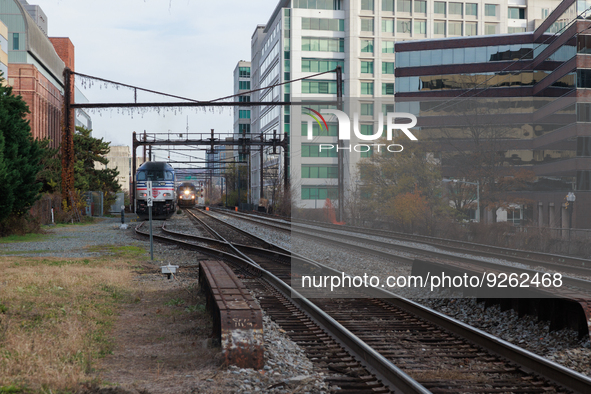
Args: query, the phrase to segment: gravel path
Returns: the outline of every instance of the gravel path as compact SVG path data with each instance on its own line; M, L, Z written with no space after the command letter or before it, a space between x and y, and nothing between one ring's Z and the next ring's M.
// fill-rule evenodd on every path
M323 380L324 376L307 358L304 351L287 336L285 332L267 316L264 316L265 366L263 370L243 369L232 367L222 371L214 370L212 374L206 372L187 375L177 374L165 391L154 381L154 391L147 386L147 393L166 392L175 393L254 393L258 392L283 394L298 392L323 393L327 392L327 387ZM128 215L126 219L127 229L121 229L120 217L99 219L96 223L85 225L73 225L48 229L41 241L0 244L0 256L23 256L69 258L79 258L108 256L116 253L116 248L126 246L134 246L142 248L147 252L145 262L157 267L168 263L185 267L198 267L199 259L204 257L192 251L180 249L173 245L154 243L154 262L149 261L149 242L136 236L134 229L141 222L131 221L136 215ZM195 226L184 214L174 216L166 222L169 229L185 232L194 232ZM184 283L194 283L197 276L195 269L189 278L180 279ZM154 233L159 233L162 221L153 221ZM137 280L159 280L148 275L141 275Z

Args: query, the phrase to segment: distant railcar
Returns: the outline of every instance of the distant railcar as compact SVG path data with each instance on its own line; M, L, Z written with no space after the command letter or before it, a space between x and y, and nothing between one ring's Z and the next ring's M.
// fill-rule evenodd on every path
M198 191L194 184L189 182L185 182L178 186L177 191L178 200L177 201L179 207L193 207L197 203L198 195Z
M153 219L168 219L173 215L176 209L175 172L174 168L165 162L146 162L138 168L135 176L136 186L136 213L140 219L148 219L149 213L147 203L147 181L152 181L152 194L153 200L152 215Z

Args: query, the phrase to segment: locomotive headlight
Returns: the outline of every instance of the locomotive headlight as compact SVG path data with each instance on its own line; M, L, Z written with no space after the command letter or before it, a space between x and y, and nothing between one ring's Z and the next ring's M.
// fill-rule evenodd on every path
M189 194L189 190L185 190L184 193L184 194L188 195Z
M181 199L183 199L183 196L181 195L178 197Z
M193 195L191 195L191 198L194 199L196 197Z

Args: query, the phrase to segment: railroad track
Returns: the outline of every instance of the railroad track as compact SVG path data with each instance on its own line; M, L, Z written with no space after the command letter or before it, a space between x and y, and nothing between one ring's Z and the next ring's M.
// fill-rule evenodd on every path
M502 268L512 272L535 274L538 271L514 265L508 265L482 260L477 257L492 257L533 267L541 267L558 272L580 275L591 279L591 261L583 259L575 259L581 260L580 265L576 266L564 263L533 260L516 259L502 255L489 253L483 254L478 253L473 257L465 256L432 250L426 250L418 246L404 245L398 243L394 244L385 240L373 239L356 235L354 231L344 230L325 227L318 229L313 226L294 223L283 223L274 219L261 219L260 215L255 218L246 214L223 210L217 210L225 215L237 217L250 222L277 230L284 231L299 237L313 238L343 247L353 248L364 253L369 253L384 258L411 264L415 261L415 257L400 255L400 252L406 252L418 256L433 257L442 260L450 260L497 269ZM566 285L591 292L591 281L584 279L565 277ZM461 253L466 255L467 251L455 248L453 253ZM366 245L372 245L378 248L367 247ZM569 257L563 257L565 261ZM559 256L555 256L556 261Z
M504 288L472 287L461 287L454 290L485 300L487 305L500 304L502 309L513 309L520 314L529 314L550 322L551 329L556 330L567 327L577 331L580 338L591 337L591 284L589 280L563 275L573 270L578 273L587 272L587 278L591 276L591 268L565 266L557 263L539 262L532 263L533 268L517 264L486 261L478 258L433 250L424 250L419 246L395 244L377 239L371 239L340 230L326 229L316 229L308 225L303 226L274 219L263 221L259 217L223 211L224 214L277 230L289 232L292 236L311 239L315 241L334 245L338 248L347 248L365 255L372 255L388 261L401 262L412 265L412 276L420 276L425 280L434 275L440 276L444 274L455 276L482 277L487 274L500 278L513 276L517 278L529 278L533 281L525 283L528 287L510 287L505 283ZM550 272L560 272L560 286L542 286L533 284L534 278L541 278L549 273L537 270L539 265L554 269ZM422 295L415 289L414 297L431 297L436 294L422 288ZM401 252L411 253L411 256L399 254ZM504 259L503 255L496 258Z
M218 211L261 218L259 219L280 223L290 222L296 224L305 224L330 229L374 236L379 236L391 239L412 242L418 242L429 245L436 246L449 251L463 253L467 251L471 251L485 257L502 258L507 258L518 263L528 264L545 262L554 263L576 267L586 267L591 268L591 260L583 258L507 248L487 245L464 241L454 240L414 234L410 234L386 230L369 228L359 226L339 225L316 221L297 219L294 223L290 218L280 217L254 212L249 213L229 211L225 209L215 209Z
M242 272L249 272L245 281L254 280L256 275L263 277L272 275L275 289L284 288L282 295L291 305L301 307L312 321L320 322L321 326L333 328L326 333L348 348L358 349L353 354L356 360L373 372L390 388L402 392L456 392L463 386L466 392L591 392L590 379L485 333L403 298L379 299L385 295L380 289L365 289L373 298L349 298L322 300L313 299L315 305L303 298L288 298L291 290L286 284L289 280L285 261L276 261L277 251L268 251L268 262L263 263L269 270L262 267L246 266L243 259L237 265ZM315 263L322 274L337 273L331 268ZM289 334L305 343L310 339L296 331ZM347 378L359 377L359 373L346 367ZM327 371L342 370L343 365L337 364ZM270 272L277 268L281 279ZM286 300L269 302L275 305ZM340 324L346 328L336 329ZM273 307L268 310L272 316ZM261 249L256 253L265 254ZM265 307L266 300L260 304ZM363 379L369 379L362 373Z

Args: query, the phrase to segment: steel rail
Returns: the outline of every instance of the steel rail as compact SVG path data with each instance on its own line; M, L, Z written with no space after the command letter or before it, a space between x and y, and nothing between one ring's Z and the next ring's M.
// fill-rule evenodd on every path
M458 261L492 269L518 273L525 273L532 275L543 272L531 269L518 267L466 257L444 252L429 251L416 247L405 245L394 244L382 241L352 235L348 235L322 230L299 226L298 224L266 223L256 219L243 215L236 215L232 212L221 211L222 213L265 226L285 231L289 231L303 237L313 238L319 241L355 249L364 253L369 253L385 259L392 259L406 263L411 264L416 260L410 257L402 256L379 250L359 245L353 245L340 239L331 238L326 236L328 232L336 236L345 236L360 243L369 244L388 249L395 249L411 253ZM583 268L563 265L556 263L541 262L536 260L530 264L541 266L561 272L568 272L591 276L591 268ZM589 291L591 291L591 281L567 276L562 276L566 285ZM497 256L495 258L506 259L506 256ZM317 235L322 235L321 240Z
M463 241L454 240L414 234L409 234L385 230L351 226L345 225L335 225L323 222L297 219L297 222L291 222L295 225L307 224L330 229L372 235L378 235L383 237L392 239L423 243L449 250L462 253L466 252L465 248L470 248L472 253L487 257L510 259L515 262L530 265L544 263L562 263L561 268L566 264L573 267L587 267L591 268L591 260L579 257L559 255L555 254L521 250L514 249ZM283 218L268 217L267 216L255 214L263 220L280 223L279 220L287 220ZM215 210L241 216L254 216L246 213L230 211L226 209L217 209Z
M441 327L486 349L493 354L503 357L517 364L527 372L540 375L566 388L578 393L591 393L591 378L588 377L512 344L499 338L412 301L377 287L361 288L368 296L383 299L383 301L405 310L412 314L422 318L431 323ZM341 275L341 272L316 261L316 263L323 270L322 274ZM292 289L292 293L302 296Z
M301 309L316 323L356 358L368 371L372 373L393 391L412 394L427 394L431 392L421 385L368 345L307 299L300 295L283 281L257 264L253 265L250 261L239 256L172 238L165 237L160 235L153 235L154 239L168 243L173 243L188 249L194 250L223 259L241 267L245 267L256 272L276 289ZM150 234L140 231L143 223L135 229L136 234L147 236Z

